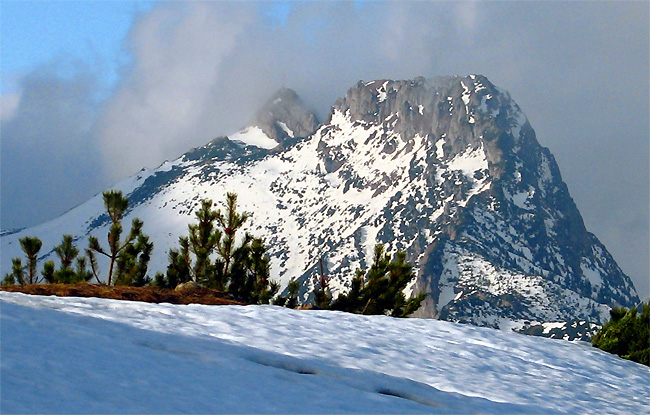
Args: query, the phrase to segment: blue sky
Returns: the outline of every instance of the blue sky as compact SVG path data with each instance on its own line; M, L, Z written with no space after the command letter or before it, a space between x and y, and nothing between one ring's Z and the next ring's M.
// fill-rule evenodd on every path
M541 144L551 149L588 228L610 249L623 268L648 290L649 261L649 95L650 5L646 2L427 2L358 2L136 1L1 1L0 6L0 65L2 182L0 221L3 228L30 226L53 218L144 167L153 167L219 135L230 134L245 125L260 104L280 86L292 87L323 119L336 99L360 79L410 79L420 76L483 74L500 87L509 91L528 117ZM40 168L31 168L25 155Z
M15 91L17 84L16 78L38 66L64 56L96 68L101 75L102 81L108 86L113 85L118 79L118 70L129 58L128 51L123 48L125 38L135 19L149 10L155 2L147 1L9 1L0 2L1 23L0 28L1 53L0 68L2 75L2 93Z
M0 4L0 43L2 50L0 62L0 70L2 74L1 93L11 92L17 88L16 77L29 71L35 67L63 56L71 57L86 65L95 67L101 74L101 80L108 88L117 82L119 69L129 62L129 52L124 46L124 41L135 20L147 12L158 2L142 0L132 1L49 1L3 0ZM291 2L279 1L262 2L258 7L262 15L273 25L283 25L291 8Z

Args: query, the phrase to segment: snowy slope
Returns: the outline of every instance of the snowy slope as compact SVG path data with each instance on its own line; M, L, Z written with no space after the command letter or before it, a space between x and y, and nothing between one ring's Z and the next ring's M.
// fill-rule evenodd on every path
M271 306L218 306L151 304L100 299L40 297L0 291L2 348L0 412L9 413L350 413L552 414L639 414L648 412L650 370L643 366L594 349L587 344L540 338L441 321L413 319L401 320L380 316L363 316L324 311L297 311Z
M165 271L168 250L184 235L202 198L224 201L226 192L237 191L242 208L252 214L247 231L264 238L269 248L272 277L284 287L293 276L301 281L301 301L308 301L316 280L318 260L322 257L334 296L346 290L356 269L369 263L375 243L385 243L390 252L405 249L418 277L409 290L428 293L419 315L506 329L551 322L581 320L602 325L610 307L635 305L639 299L632 284L597 238L587 231L549 150L541 146L523 112L506 92L491 84L484 76L360 82L333 106L328 120L319 126L292 91L284 89L259 112L254 124L234 135L217 139L151 171L145 171L115 186L129 196L132 205L125 222L139 216L144 222L144 230L155 243L150 272ZM72 233L81 246L86 246L88 234L105 241L108 225L99 196L54 220L1 238L2 272L9 271L12 257L21 255L18 239L28 234L43 239L42 261L55 258L52 250L64 233Z

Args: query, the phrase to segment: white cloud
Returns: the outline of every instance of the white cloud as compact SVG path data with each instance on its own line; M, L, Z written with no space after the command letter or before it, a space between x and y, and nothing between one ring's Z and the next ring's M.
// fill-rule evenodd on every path
M214 95L214 88L221 82L220 69L237 45L237 38L250 21L248 14L238 8L227 5L216 7L210 3L171 3L155 8L141 19L130 34L129 43L134 59L133 65L126 73L123 82L108 102L98 125L101 148L106 159L109 163L105 172L116 179L133 172L144 165L153 166L170 157L175 157L194 145L201 144L208 139L201 121L206 119L202 115L212 109L219 97Z
M16 93L9 93L0 97L0 122L8 122L14 117L19 104L20 98L20 94Z
M97 87L95 78L78 68L73 74L61 75L61 67L54 62L27 74L20 83L19 92L20 99L7 100L3 96L2 143L1 160L2 172L0 176L2 208L1 215L2 226L7 228L34 225L62 213L73 206L86 200L106 184L101 175L98 167L101 163L95 138L91 131L96 111L93 95ZM11 109L5 113L5 104Z

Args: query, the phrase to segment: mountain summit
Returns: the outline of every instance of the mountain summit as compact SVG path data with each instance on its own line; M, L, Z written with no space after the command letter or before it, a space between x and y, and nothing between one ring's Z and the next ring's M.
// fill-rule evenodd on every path
M632 306L639 300L633 285L598 239L587 231L550 151L537 142L534 130L510 95L481 75L358 82L332 108L327 121L320 126L292 90L282 89L264 105L249 127L229 137L221 137L153 170L141 173L117 185L133 201L129 216L143 218L146 231L156 243L151 263L153 272L165 270L167 251L185 231L201 198L222 199L226 191L236 191L243 208L252 213L250 232L264 237L270 249L272 274L284 287L293 276L302 283L301 301L310 301L321 258L334 295L347 290L357 268L370 265L374 244L383 242L390 251L405 250L418 275L409 292L425 292L429 295L416 315L521 331L542 323L581 320L601 324L612 306ZM105 233L100 196L55 220L2 238L3 272L11 257L19 255L18 237L34 235L44 240L44 253L53 248L63 233L72 233L83 244L87 234Z
M280 143L284 142L288 139L307 137L315 132L319 124L315 115L304 106L304 104L295 91L287 88L282 88L274 94L256 114L250 125L259 127L268 137Z
M297 141L314 133L319 124L315 115L305 107L302 101L293 90L286 88L281 88L258 110L253 118L244 129L232 135L227 139L239 143L269 150L280 151L291 146ZM223 141L223 137L215 141Z

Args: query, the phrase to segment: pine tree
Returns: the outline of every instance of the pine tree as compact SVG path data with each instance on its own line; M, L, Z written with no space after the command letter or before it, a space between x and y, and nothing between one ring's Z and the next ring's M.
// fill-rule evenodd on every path
M341 294L332 304L331 309L369 315L378 314L384 314L396 317L406 317L418 309L426 294L422 293L407 300L403 292L409 282L414 278L411 265L406 262L406 254L401 251L397 253L394 261L390 261L390 256L385 253L383 245L377 245L374 252L373 263L368 271L358 270L352 281L350 291L346 294Z
M153 245L149 242L147 237L143 235L142 230L143 222L137 218L133 219L130 233L125 240L121 242L121 237L123 230L121 220L128 206L128 199L123 196L121 191L108 191L103 193L104 204L111 222L108 237L108 250L104 250L100 245L98 239L93 236L89 237L89 246L86 250L89 259L92 272L96 279L100 283L97 261L95 253L100 253L109 259L109 266L106 284L110 285L117 279L124 281L133 281L133 278L144 278L144 276L137 276L142 272L146 272L147 265Z
M195 259L194 266L190 268L194 280L201 283L207 283L214 278L215 273L214 264L210 258L221 239L221 232L215 228L215 222L218 217L218 212L212 209L213 203L211 199L205 199L201 201L201 206L195 215L199 223L188 225L189 237L187 241L187 246L194 255ZM183 241L180 245L186 245Z
M153 244L146 235L139 233L135 243L128 243L121 252L116 262L117 266L116 271L115 285L124 285L141 287L151 283L151 279L146 275L153 248Z
M272 304L284 307L295 309L298 304L298 295L300 284L295 278L291 278L287 286L288 296L278 296L273 299Z
M28 263L27 284L33 284L38 282L38 277L36 273L37 261L38 252L40 251L42 244L41 240L35 237L29 237L27 236L20 239L19 241L22 249L25 253L27 257Z
M75 246L73 242L73 237L70 235L64 235L61 244L54 248L54 251L60 259L61 266L59 270L53 272L51 276L49 269L44 269L43 275L46 281L50 282L67 283L73 283L78 282L77 274L72 268L72 264L79 253L79 251ZM50 281L51 278L54 281Z
M279 286L269 280L269 259L266 253L266 248L263 242L260 238L254 238L250 235L246 234L242 243L233 253L231 271L229 277L229 281L228 292L237 298L245 302L251 303L268 304L273 296L277 293Z
M52 261L47 261L44 265L41 273L45 281L49 283L57 283L70 284L89 281L92 277L92 273L88 271L86 257L78 257L79 251L74 244L72 235L64 235L60 244L54 248L54 252L58 256L61 265L59 269L55 269L55 263ZM72 267L74 261L75 268Z
M298 294L299 290L299 282L293 277L289 282L287 287L288 293L288 299L286 305L286 307L294 309L297 307Z
M21 285L25 285L25 277L21 258L12 258L12 272L5 275L3 280L2 285L13 285L17 283Z
M279 284L270 281L270 260L266 252L266 246L261 238L253 238L251 242L249 252L251 265L249 274L254 283L254 298L256 303L263 304L269 304L272 297L279 291Z
M240 300L251 303L268 303L278 290L278 285L269 281L269 261L263 241L245 233L239 244L236 244L238 232L250 215L237 211L237 195L229 192L226 197L225 210L213 210L213 202L208 199L202 200L200 208L195 213L197 222L188 226L189 237L179 237L180 248L169 250L169 262L166 274L156 275L156 286L173 288L178 284L192 280L219 290L227 291Z
M592 340L592 344L596 347L613 354L616 354L626 359L632 360L645 365L650 366L650 302L646 303L642 303L642 311L639 315L637 307L631 309L621 308L610 310L610 319L599 331Z
M88 258L81 256L83 257L77 257L76 262L75 269L76 267L76 272L77 280L87 282L91 279L93 275L91 271L88 271L86 259Z
M225 280L230 274L234 253L236 249L235 244L236 236L237 232L242 226L249 216L247 213L241 213L237 212L237 195L234 193L227 193L226 198L226 209L224 213L219 209L216 213L216 219L223 233L223 237L219 239L216 246L221 260L221 266L222 270L220 274ZM251 242L249 240L244 242Z
M180 249L170 249L168 256L169 263L165 275L157 276L156 285L167 288L174 288L179 284L191 281L195 281L201 284L216 286L223 289L222 279L217 276L219 268L212 256L221 237L221 233L214 228L218 213L212 209L213 203L211 199L203 199L200 207L195 213L197 223L188 225L189 237L179 237Z
M61 262L61 269L67 269L71 268L71 264L78 255L79 251L74 244L72 235L63 235L62 241L60 245L54 248L54 250Z
M169 263L165 274L160 273L156 275L156 286L172 289L178 285L192 280L190 269L189 246L189 239L181 237L179 240L181 246L180 250L171 249L168 254Z
M58 282L55 276L55 265L54 261L47 261L44 265L43 267L42 274L44 280L48 283L54 283Z
M330 308L336 310L360 314L366 302L363 300L361 291L364 283L365 270L358 269L355 276L351 281L350 290L345 294L339 294L336 300L333 301Z

